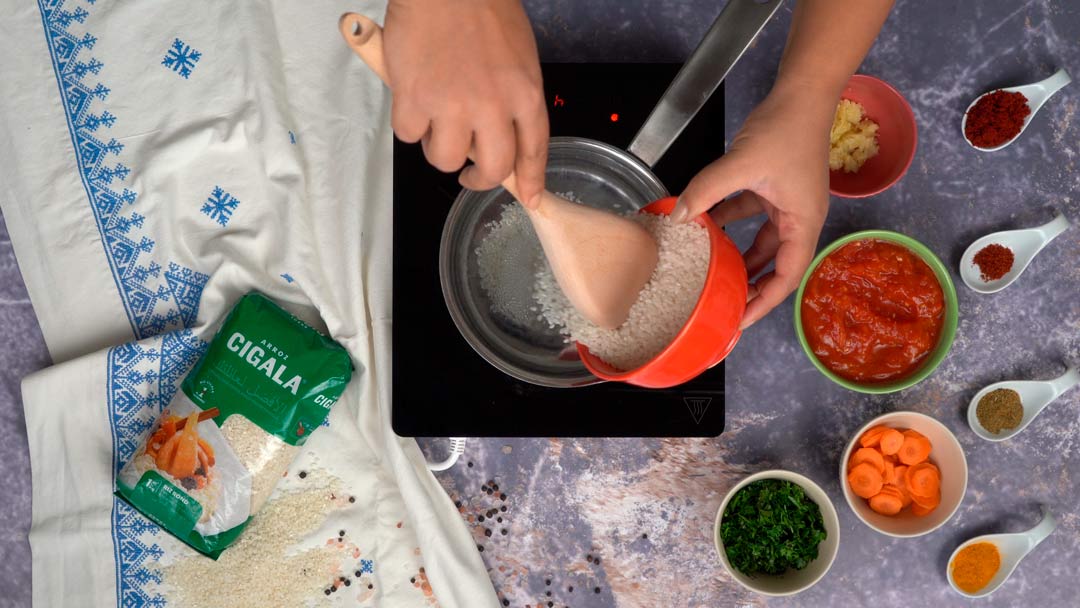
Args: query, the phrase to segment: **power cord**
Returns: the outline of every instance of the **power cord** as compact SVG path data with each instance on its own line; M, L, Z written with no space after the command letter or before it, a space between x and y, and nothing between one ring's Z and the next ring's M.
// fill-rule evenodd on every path
M450 453L446 459L438 463L428 463L428 467L430 471L435 472L445 471L453 466L464 452L466 444L466 438L460 437L449 437L450 449Z

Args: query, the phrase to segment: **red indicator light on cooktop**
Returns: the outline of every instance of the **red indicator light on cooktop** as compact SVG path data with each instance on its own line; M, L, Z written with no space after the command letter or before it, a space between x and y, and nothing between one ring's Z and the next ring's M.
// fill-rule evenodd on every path
M553 107L561 107L565 105L565 102L557 93L553 102Z
M610 121L613 122L618 122L619 118L619 114L617 113L612 113L610 116Z

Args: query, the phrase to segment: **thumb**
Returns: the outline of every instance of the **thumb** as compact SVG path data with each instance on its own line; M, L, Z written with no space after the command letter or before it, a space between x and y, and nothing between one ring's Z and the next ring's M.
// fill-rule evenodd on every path
M717 203L733 193L746 188L746 173L739 168L736 153L729 153L707 166L694 177L681 194L671 214L672 222L683 223L707 211Z

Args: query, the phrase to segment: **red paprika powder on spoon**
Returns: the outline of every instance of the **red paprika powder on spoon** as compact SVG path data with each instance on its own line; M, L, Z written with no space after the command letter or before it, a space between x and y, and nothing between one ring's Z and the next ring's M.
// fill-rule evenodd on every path
M1018 92L1007 92L1003 90L997 90L983 96L968 110L965 125L965 137L977 148L993 148L1003 145L1018 135L1022 130L1026 117L1032 113L1025 95Z

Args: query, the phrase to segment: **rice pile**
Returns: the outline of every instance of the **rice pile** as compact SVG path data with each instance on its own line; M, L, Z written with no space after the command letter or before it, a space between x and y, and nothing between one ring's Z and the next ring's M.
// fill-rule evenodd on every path
M594 325L576 311L559 287L545 258L540 256L535 268L531 313L565 336L567 342L580 342L588 346L593 354L620 370L634 369L644 364L671 342L689 317L703 288L708 269L710 242L707 230L695 223L673 224L667 216L634 213L630 218L641 223L655 238L659 246L659 260L652 276L630 311L628 320L619 328L607 330ZM505 270L500 272L493 262L505 258L513 249L540 248L527 214L518 204L505 206L499 219L489 225L490 232L477 251L483 286L497 311L510 305L500 299L503 294L496 279L507 276ZM516 272L525 272L529 269L519 267ZM479 257L482 249L487 257ZM485 272L489 283L484 285Z
M191 608L247 608L257 606L303 606L323 597L323 590L339 568L341 560L340 552L329 546L317 546L301 549L296 547L321 526L331 512L342 507L338 480L321 472L316 480L309 477L315 488L280 495L253 519L238 540L215 561L186 550L186 556L161 569L163 589L169 604Z
M513 202L505 206L499 218L484 225L486 235L475 250L481 287L488 297L494 312L520 325L525 325L536 316L535 303L531 296L535 274L544 258L538 238L523 207Z
M710 242L706 229L695 223L675 224L666 216L637 214L631 217L644 225L655 238L659 246L659 260L651 278L632 307L626 322L614 330L603 329L586 320L570 303L557 284L549 265L545 265L537 275L535 298L539 302L542 316L553 327L559 328L569 340L586 344L594 355L620 370L635 369L648 361L672 341L689 317L703 288L708 269Z
M251 487L251 514L257 513L273 492L274 488L296 456L300 449L283 441L277 437L268 433L241 414L232 414L221 427L222 434L229 443L240 462L252 474Z

